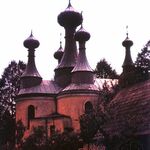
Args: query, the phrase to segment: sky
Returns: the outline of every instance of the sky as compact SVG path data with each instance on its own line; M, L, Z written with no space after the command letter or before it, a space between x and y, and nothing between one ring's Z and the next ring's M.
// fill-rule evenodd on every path
M136 59L137 55L141 50L148 40L150 40L150 10L149 8L150 4L150 0L71 0L72 5L74 9L80 12L83 11L83 27L91 34L91 38L86 44L86 50L87 56L89 63L93 69L95 69L97 62L104 58L105 58L110 65L119 73L121 73L125 52L122 42L126 37L126 25L128 28L129 38L135 43L131 48L131 54L134 62ZM54 59L53 55L55 51L59 48L59 43L61 38L63 47L64 47L64 28L60 26L57 22L57 17L60 12L64 11L68 4L68 0L0 0L0 50L1 54L0 61L0 74L2 74L4 70L12 60L18 61L21 60L27 63L27 57L28 53L26 48L23 45L23 41L28 38L32 30L35 38L39 40L40 46L36 50L35 55L36 55L35 59L37 68L43 79L52 79L54 74L53 70L54 70L57 65L57 60ZM60 33L62 33L62 37L60 37ZM78 26L77 30L80 28Z

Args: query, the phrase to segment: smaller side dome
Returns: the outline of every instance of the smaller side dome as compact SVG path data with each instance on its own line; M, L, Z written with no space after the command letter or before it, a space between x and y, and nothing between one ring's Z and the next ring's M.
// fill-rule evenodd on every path
M58 60L60 62L61 59L64 53L64 51L62 47L62 42L60 42L60 46L58 50L54 53L54 58Z
M33 49L37 48L40 44L38 40L34 38L33 34L32 33L31 31L31 35L25 40L23 44L24 44L25 47L29 49Z
M90 33L89 33L86 31L85 30L81 24L81 28L75 33L75 40L78 41L88 41L90 38Z
M58 60L62 58L64 51L63 53L63 49L59 48L58 51L57 50L54 54L54 58L58 59Z

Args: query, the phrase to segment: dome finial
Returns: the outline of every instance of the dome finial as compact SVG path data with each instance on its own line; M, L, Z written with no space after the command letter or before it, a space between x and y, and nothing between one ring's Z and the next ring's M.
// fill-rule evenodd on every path
M83 19L83 11L81 11L81 16ZM82 20L81 27L82 29L83 27L83 22Z
M128 39L128 24L126 27L126 35Z
M33 30L31 28L31 32L30 36L33 36Z
M60 48L62 48L62 33L60 33Z
M69 0L68 8L69 7L71 6L71 0Z

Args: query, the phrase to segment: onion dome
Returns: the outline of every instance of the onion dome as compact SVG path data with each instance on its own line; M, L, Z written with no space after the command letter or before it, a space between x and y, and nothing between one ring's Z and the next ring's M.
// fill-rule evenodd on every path
M125 57L124 61L123 66L126 66L133 65L133 62L131 57L130 48L133 44L133 42L129 39L128 34L127 32L127 37L126 38L122 43L122 44L126 49Z
M93 71L90 66L87 59L85 49L86 49L85 46L85 42L89 40L90 38L90 34L87 32L85 30L81 24L81 28L75 33L75 37L74 37L76 41L79 41L79 54L77 60L77 62L73 70L72 71L72 72L83 71L88 71L93 72Z
M79 12L75 11L70 2L69 0L69 4L65 11L61 12L58 16L58 23L62 26L64 27L65 31L65 40L64 53L62 58L58 66L56 67L55 72L55 76L54 78L58 85L62 87L65 87L71 83L71 72L75 65L76 65L77 59L77 55L78 55L77 51L76 42L74 38L75 30L76 32L76 27L82 23L82 16Z
M120 76L119 79L119 85L122 87L126 87L134 83L134 80L133 80L135 77L135 68L134 64L132 60L130 49L130 48L133 44L133 42L129 39L128 34L127 32L127 36L126 38L122 43L122 44L125 48L125 56L124 61L122 66L123 70L123 71Z
M54 53L54 58L58 60L58 62L59 64L64 53L64 51L62 47L62 42L60 40L60 46L58 50Z
M128 36L128 32L127 34L127 37L126 38L122 43L123 46L126 47L131 47L133 45L133 41L130 40Z
M75 40L80 42L84 42L89 40L90 38L90 34L86 31L85 30L81 24L81 29L80 27L79 31L76 32L75 36Z
M67 26L76 27L82 23L82 15L73 8L70 2L70 0L69 1L68 7L64 10L66 11L61 12L58 16L58 22L61 26L65 27Z
M76 93L80 92L78 93L92 93L97 94L98 90L98 89L94 83L94 73L88 62L86 55L86 53L85 42L90 39L90 34L84 30L84 29L81 24L81 28L76 32L74 37L76 41L79 41L79 53L77 58L77 62L73 70L72 71L72 77L71 84L69 84L66 88L62 90L62 94L65 93L69 93L71 92Z
M34 38L33 34L32 33L31 31L31 35L23 42L25 43L23 43L26 48L30 49L34 48L33 49L38 47L40 44L38 40Z
M21 77L21 80L22 88L27 88L38 85L41 83L42 79L38 71L37 70L35 63L35 58L34 60L35 56L34 57L35 47L36 49L39 45L39 41L34 38L32 34L32 31L31 34L24 42L25 43L23 43L26 48L28 48L28 61L25 72L23 74Z

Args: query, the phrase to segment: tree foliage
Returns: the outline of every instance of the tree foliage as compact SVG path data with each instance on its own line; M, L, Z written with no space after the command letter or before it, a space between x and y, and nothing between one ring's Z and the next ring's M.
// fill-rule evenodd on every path
M40 126L36 128L33 128L33 133L27 138L25 140L22 144L21 146L21 150L28 150L26 149L31 150L45 150L47 149L46 145L47 147L46 142L46 131L43 126Z
M1 132L0 136L0 140L2 145L6 147L2 149L11 149L12 149L12 145L16 142L14 141L15 139L15 98L19 90L20 86L19 81L20 83L20 77L22 74L25 68L25 64L21 61L20 60L17 64L15 61L12 61L4 71L0 80L0 132ZM11 148L10 147L11 145Z
M56 131L49 137L46 136L47 133L46 132L45 128L42 126L38 126L40 127L33 128L33 133L27 138L25 140L22 145L21 149L24 150L57 150L78 150L80 146L80 142L78 134L73 131L73 129L69 128L65 129L63 133L58 132Z
M148 41L144 47L143 50L142 48L140 54L139 52L136 59L135 64L137 67L142 67L140 68L147 69L149 72L150 68L150 41Z
M0 105L3 106L4 109L9 111L12 117L14 118L15 116L15 98L18 93L20 86L20 77L25 69L26 65L21 61L20 60L17 64L15 61L11 61L11 62L8 66L4 71L0 80Z
M0 121L0 148L2 145L3 149L3 150L8 149L13 149L15 142L15 121L12 117L9 111L7 110L6 110L1 114Z
M108 64L108 62L104 59L101 60L97 63L95 71L96 75L98 78L113 79L117 79L118 77L118 75L114 69L113 70L110 64Z
M138 82L141 81L147 80L149 78L150 66L150 41L148 41L143 48L140 53L138 53L135 63L136 71L136 77Z
M51 150L71 150L69 149L74 150L78 150L80 146L80 140L78 134L74 132L75 131L71 128L66 128L63 133L55 132L49 139L49 146Z
M22 120L18 120L16 123L16 133L15 137L16 141L16 148L20 149L22 146L23 142L23 138L25 130L25 126L23 125Z

